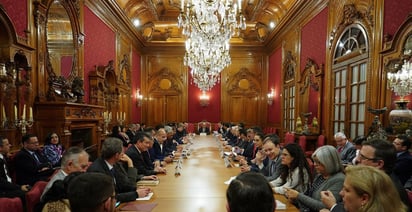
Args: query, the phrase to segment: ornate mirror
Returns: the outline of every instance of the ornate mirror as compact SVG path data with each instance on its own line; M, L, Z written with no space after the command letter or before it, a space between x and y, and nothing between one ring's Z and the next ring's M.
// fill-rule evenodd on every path
M80 0L44 0L34 2L35 8L37 31L39 38L45 42L38 47L40 53L42 49L44 53L44 62L39 60L40 71L45 69L44 81L44 87L40 88L40 92L45 92L46 101L71 101L82 102L83 90L83 73L80 67L83 60L79 57L83 51L83 34L79 23L81 10Z

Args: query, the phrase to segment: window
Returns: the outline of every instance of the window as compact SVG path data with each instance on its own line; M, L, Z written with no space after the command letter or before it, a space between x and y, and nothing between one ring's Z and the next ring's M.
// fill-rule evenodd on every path
M368 63L368 46L366 34L362 27L359 25L349 25L344 31L336 46L332 70L332 82L334 99L333 102L333 113L332 117L333 121L333 129L334 133L341 131L351 138L365 134L365 114L367 63Z
M294 84L289 82L289 83L284 85L283 97L284 101L283 105L284 111L283 110L284 118L284 122L283 124L286 131L290 132L294 130L295 116L295 88Z

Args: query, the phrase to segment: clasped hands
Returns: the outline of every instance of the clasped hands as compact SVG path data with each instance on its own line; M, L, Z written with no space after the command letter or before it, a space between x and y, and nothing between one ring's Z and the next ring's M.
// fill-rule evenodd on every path
M137 188L136 191L138 193L138 197L141 198L141 197L145 197L150 193L152 192L152 189L148 187L142 186L141 186Z
M285 197L287 197L291 202L291 200L295 200L298 196L299 192L293 189L289 188L284 188L284 190L285 194L284 192Z

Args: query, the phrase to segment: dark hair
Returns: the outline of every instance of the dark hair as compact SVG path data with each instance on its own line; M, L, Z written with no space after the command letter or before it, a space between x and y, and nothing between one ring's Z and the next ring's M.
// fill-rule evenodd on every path
M226 195L229 207L231 212L251 212L255 211L262 212L273 212L276 207L276 203L274 198L273 191L271 187L268 182L263 175L253 172L246 172L238 175L230 184L227 190Z
M29 142L30 138L34 137L38 137L36 135L30 134L26 134L22 136L22 143L26 143Z
M408 150L409 148L410 150L411 145L411 141L409 137L407 135L403 134L401 135L397 135L399 136L395 137L402 141L402 145L401 143L402 146L406 146Z
M285 182L291 171L292 171L296 168L300 169L299 170L299 177L298 182L299 184L303 184L305 182L304 177L304 170L306 170L311 182L312 181L312 177L308 162L307 161L305 156L301 148L298 144L294 143L290 143L285 146L284 149L286 149L289 153L293 159L289 167L285 166L287 165L282 165L281 168L281 176L280 174L281 179Z
M103 159L108 159L112 157L114 155L123 151L123 145L122 141L118 138L112 137L107 137L104 141L102 145L101 155Z
M67 195L70 203L71 211L82 212L96 211L107 199L113 196L114 192L114 186L112 178L108 175L102 173L92 172L87 172L72 179L68 185Z
M144 138L149 138L147 139L152 140L151 136L148 134L144 132L138 132L136 135L137 140L136 141L140 143L144 141Z
M60 142L60 138L58 134L54 132L52 132L48 134L47 135L45 139L45 145L50 145L51 143L52 135L55 134L56 134L59 140L59 144Z
M246 137L247 133L246 129L242 128L239 129L239 134L241 135L245 135Z
M383 160L384 162L383 168L385 172L389 174L393 172L392 171L396 161L396 151L394 145L388 141L383 139L377 138L375 139L367 140L362 143L362 147L363 146L367 145L373 147L375 150L374 160Z
M357 145L362 145L363 142L367 140L367 138L365 136L361 135L356 137L355 137L353 141L354 144Z
M112 127L112 136L115 136L119 134L120 132L120 126L116 125Z
M268 142L272 142L276 146L280 145L280 139L278 135L276 134L268 134L270 135L266 135L264 139L264 144Z
M4 140L7 138L0 136L0 147L3 147L3 140Z

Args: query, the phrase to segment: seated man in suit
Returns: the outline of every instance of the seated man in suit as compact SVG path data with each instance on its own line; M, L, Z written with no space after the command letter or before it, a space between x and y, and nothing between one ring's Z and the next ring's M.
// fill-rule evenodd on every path
M411 142L410 138L406 135L399 135L394 139L393 144L397 153L397 157L394 169L394 173L398 176L400 181L402 185L406 185L405 184L411 176L412 174L412 156L409 151L409 150L411 146Z
M67 196L70 203L71 211L82 212L99 212L103 211L107 212L111 212L115 211L115 205L116 201L115 196L115 191L112 179L107 175L100 173L85 173L75 177L69 183L67 192Z
M148 195L151 190L144 187L136 188L136 182L139 178L143 178L143 176L138 176L137 171L134 167L131 159L127 155L123 153L123 144L121 140L113 137L109 137L105 139L102 145L101 156L93 162L91 166L86 170L89 172L98 172L103 173L112 177L115 185L116 197L117 201L123 202L132 201L139 197L144 197ZM128 167L124 167L123 161Z
M356 149L351 142L349 142L345 134L341 132L339 132L334 135L334 138L337 145L337 150L341 157L341 160L343 164L347 164L352 163L352 162L356 155Z
M9 153L11 144L9 142L7 138L0 137L0 197L7 197L9 198L18 197L21 199L24 206L26 202L25 197L26 192L30 189L28 185L18 185L14 183L13 183L8 171L7 164L7 154Z
M206 122L202 122L200 128L198 130L199 135L200 133L204 133L208 135L210 134L210 128L207 124Z
M58 180L62 180L67 176L72 173L77 172L86 172L88 167L89 167L89 154L80 147L74 146L70 148L66 151L65 151L61 159L61 169L55 174L53 176L48 183L45 188L42 194L41 199L42 200L44 200L44 196L47 192L53 185L54 182Z
M23 136L22 141L23 146L20 151L16 154L14 159L16 175L16 183L20 185L28 184L32 186L36 182L40 180L46 181L52 175L54 171L51 164L47 160L41 153L39 150L39 142L37 136L31 134L27 134Z
M265 156L266 156L264 160L260 161L256 160L254 164L252 164L251 169L253 171L257 171L263 174L269 182L274 180L278 178L280 176L281 166L281 153L282 153L280 145L280 138L275 134L268 136L264 139L263 150Z
M146 157L149 157L148 150L150 147L152 140L152 138L147 134L143 132L139 132L137 135L137 139L133 145L128 149L127 148L126 155L132 160L134 167L136 167L139 173L148 176L154 175L160 173L166 173L166 169L163 168L158 165L157 166L153 166L153 164L148 164L151 160Z
M153 150L151 155L150 155L153 160L154 158L154 161L164 162L169 163L173 161L173 157L172 154L173 150L168 149L165 143L164 143L167 139L167 134L164 128L160 128L156 133L153 140L154 140L154 143L152 148Z

